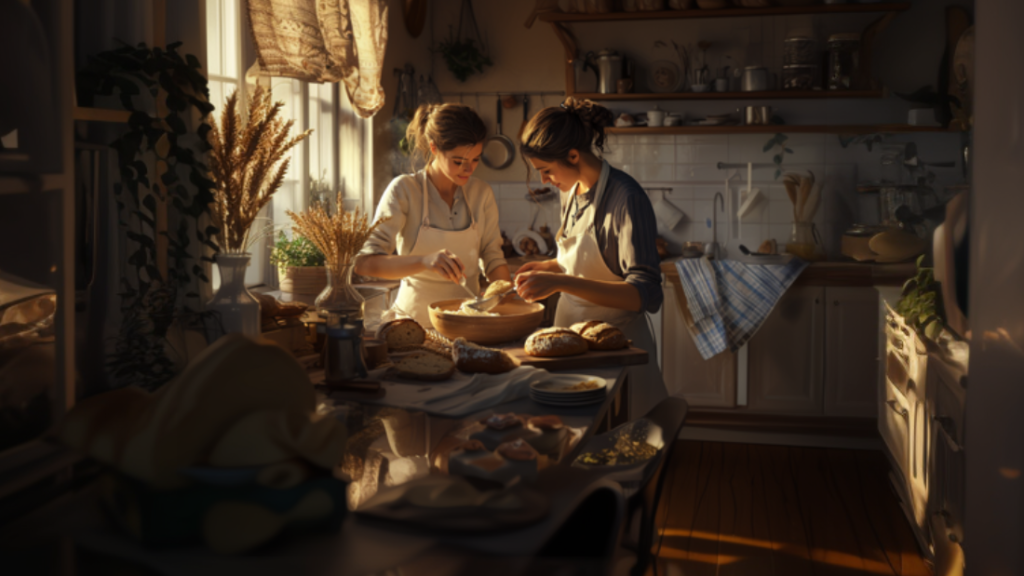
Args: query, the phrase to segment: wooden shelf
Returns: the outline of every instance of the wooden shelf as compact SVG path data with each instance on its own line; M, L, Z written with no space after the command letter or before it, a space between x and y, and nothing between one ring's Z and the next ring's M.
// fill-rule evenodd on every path
M844 4L757 8L733 8L717 10L690 9L686 10L592 13L546 13L539 15L538 20L553 23L634 21L641 20L686 19L766 16L778 16L808 14L869 13L886 12L900 12L911 8L911 2L898 2L894 3Z
M119 123L127 123L131 114L129 111L96 108L84 107L75 107L73 113L73 119L77 121L89 121Z
M739 99L752 100L775 99L855 99L882 98L886 96L885 90L859 90L841 91L819 90L778 90L774 91L742 92L706 92L700 93L694 92L672 93L631 93L625 94L577 93L567 95L580 99L616 101L657 100L730 100Z
M860 124L856 125L788 125L722 126L622 127L609 127L605 129L606 134L635 135L658 135L681 134L701 135L728 134L820 133L829 134L862 134L885 133L934 132L951 132L947 129L942 127L913 126L905 124Z

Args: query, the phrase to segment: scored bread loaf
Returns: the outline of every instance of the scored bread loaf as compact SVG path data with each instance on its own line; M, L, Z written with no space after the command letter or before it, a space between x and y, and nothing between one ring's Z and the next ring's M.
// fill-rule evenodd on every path
M542 357L557 357L584 354L588 349L588 343L584 338L569 328L553 327L539 330L535 332L526 340L525 351L528 355Z
M395 369L401 377L418 380L435 381L445 380L451 377L455 371L455 364L450 358L425 350L412 353L395 362Z
M426 339L426 331L414 319L403 318L390 321L382 325L378 331L377 338L386 342L389 351L403 351L415 349L419 346L423 345Z
M461 336L452 343L452 355L456 368L464 372L473 373L481 372L491 374L505 373L516 367L515 363L510 355L501 350L480 346L467 340Z
M575 323L570 328L586 340L589 348L593 350L615 350L628 347L630 343L620 329L608 323L594 320Z

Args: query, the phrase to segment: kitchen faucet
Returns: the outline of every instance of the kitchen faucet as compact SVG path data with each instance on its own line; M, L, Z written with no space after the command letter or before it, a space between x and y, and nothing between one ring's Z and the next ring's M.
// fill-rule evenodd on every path
M725 211L724 198L721 192L716 192L713 198L712 211L712 222L713 238L711 243L705 248L705 254L708 258L717 259L718 257L717 228L717 213L716 206L721 206L721 211Z

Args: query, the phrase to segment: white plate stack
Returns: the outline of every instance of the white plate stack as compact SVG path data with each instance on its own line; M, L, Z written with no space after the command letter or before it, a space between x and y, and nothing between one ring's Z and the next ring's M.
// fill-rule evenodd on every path
M605 399L607 392L607 381L602 378L579 374L554 374L538 382L532 383L530 387L530 398L536 402L552 406L571 407L584 406L601 402Z

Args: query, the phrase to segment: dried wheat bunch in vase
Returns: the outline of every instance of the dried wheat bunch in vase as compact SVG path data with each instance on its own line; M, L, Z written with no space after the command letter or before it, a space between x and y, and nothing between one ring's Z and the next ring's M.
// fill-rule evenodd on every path
M368 215L359 210L345 211L340 192L336 197L333 213L324 204L314 206L302 213L287 212L293 223L292 231L310 240L324 255L327 269L328 285L315 301L318 313L326 318L331 312L340 313L350 320L361 320L363 316L363 297L352 287L351 278L355 257L369 236L383 220L371 224Z
M218 229L216 240L221 252L238 254L246 252L248 247L268 231L266 230L251 234L251 228L258 214L280 187L289 166L288 151L308 136L312 129L290 138L293 121L280 118L284 102L271 102L270 90L258 86L252 95L248 116L244 121L238 109L237 90L228 98L219 123L212 121L208 139L211 146L209 158L211 178L215 184L214 201L211 212L214 224Z

